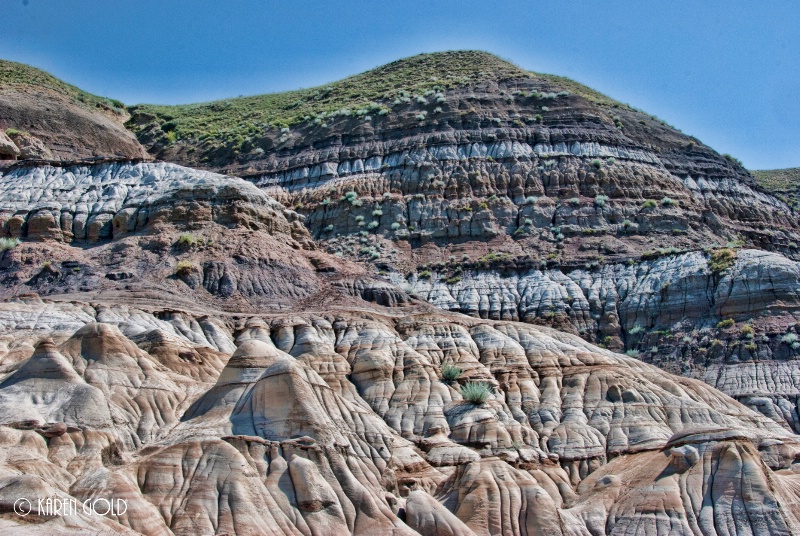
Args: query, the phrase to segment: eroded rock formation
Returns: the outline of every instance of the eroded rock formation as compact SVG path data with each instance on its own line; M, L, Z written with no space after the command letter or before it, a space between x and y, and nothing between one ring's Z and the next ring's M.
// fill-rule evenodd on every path
M788 533L797 530L796 436L703 383L666 374L651 365L591 346L576 336L517 322L480 320L445 313L392 316L378 312L206 317L135 308L29 300L0 305L0 334L11 336L1 362L10 369L0 385L0 412L4 450L2 500L55 493L78 498L126 498L127 514L92 521L92 530L133 531L144 534L251 533L288 534L586 534L651 531L670 526L677 533L713 533L714 527L729 526L733 532ZM483 381L494 390L484 405L466 401L457 387L469 381ZM459 365L464 376L448 382L439 378L443 363ZM86 519L39 520L41 531L54 524L76 529Z
M142 142L161 157L245 175L249 180L165 163L130 162L13 164L0 171L0 531L11 534L280 535L375 534L413 535L800 534L800 456L797 359L800 270L795 260L798 225L785 203L758 189L742 167L656 120L569 81L501 66L504 76L460 79L428 94L389 96L369 109L308 117L232 147L201 146L179 123L138 109L131 120ZM126 510L53 516L38 508L39 497L83 501L125 499ZM22 496L36 506L27 517L14 512L13 503ZM400 61L378 71L390 74L404 67ZM0 150L16 155L2 137Z

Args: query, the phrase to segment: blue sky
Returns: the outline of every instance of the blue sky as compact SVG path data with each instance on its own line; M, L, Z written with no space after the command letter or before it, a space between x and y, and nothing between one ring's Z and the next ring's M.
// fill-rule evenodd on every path
M557 1L377 1L137 0L129 2L100 0L0 0L0 58L30 63L91 92L132 103L185 103L319 85L416 53L458 49L484 49L531 70L568 76L661 118L724 153L734 154L752 169L800 166L800 4L797 0L760 2L731 0L721 1L624 2L611 0Z

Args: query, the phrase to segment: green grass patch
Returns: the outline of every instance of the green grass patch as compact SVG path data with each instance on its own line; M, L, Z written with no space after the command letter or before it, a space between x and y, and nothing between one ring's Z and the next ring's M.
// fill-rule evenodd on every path
M712 273L721 274L735 264L737 253L736 255L736 250L729 248L722 248L711 251L710 258L707 262Z
M768 190L774 192L783 192L796 189L800 184L800 167L792 168L769 170L754 170L750 172L754 177L759 185Z
M444 381L455 381L459 379L463 373L463 370L459 367L455 365L451 364L443 364L441 371L441 376Z
M492 387L488 384L484 382L474 382L470 381L461 386L460 393L466 402L476 405L481 405L486 402L493 391Z
M125 107L122 102L94 95L84 91L55 77L44 71L27 65L15 62L0 60L0 86L30 86L44 88L54 91L72 99L84 107L91 108L101 107L110 109L118 113L125 113Z
M720 329L725 329L729 327L732 327L735 323L735 321L731 318L727 318L717 323L717 328Z
M620 105L618 102L565 77L526 71L489 53L478 51L452 51L432 54L423 54L399 60L366 72L321 86L284 92L226 99L211 102L183 105L140 104L129 108L131 114L151 115L164 132L174 131L179 139L216 140L228 143L244 143L248 137L260 135L268 128L285 128L304 123L324 126L331 119L344 116L363 119L386 115L398 106L432 107L447 101L447 91L459 87L471 87L487 81L536 80L555 93L535 93L541 98L555 99L575 94L601 105ZM424 120L428 110L421 110L416 113ZM138 126L131 121L128 126L135 130Z
M195 270L195 265L189 261L183 260L177 263L175 271L176 275L185 275Z
M190 233L181 234L176 243L178 245L184 247L191 247L202 243L202 239L201 239Z

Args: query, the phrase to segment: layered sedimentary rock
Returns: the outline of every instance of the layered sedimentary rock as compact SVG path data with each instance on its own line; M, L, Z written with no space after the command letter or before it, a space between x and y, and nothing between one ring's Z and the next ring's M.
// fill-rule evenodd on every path
M679 375L699 378L771 417L796 432L800 430L797 408L798 387L796 371L798 355L796 311L800 308L800 269L798 263L778 254L754 250L740 250L728 268L716 273L711 255L700 252L671 255L634 264L582 267L567 271L561 269L495 270L467 270L454 279L446 271L421 278L394 277L396 283L436 306L483 318L515 320L554 325L650 362Z
M416 94L384 95L358 109L311 115L227 147L193 137L186 122L137 108L130 124L154 155L245 176L248 180L168 163L16 164L0 172L0 529L5 534L390 534L401 535L790 534L800 532L800 456L797 365L800 270L795 260L798 225L785 203L758 189L742 167L651 117L561 78L523 72L483 54L480 64L493 73L421 81ZM47 496L84 502L124 499L127 508L102 515L48 515L36 501ZM377 70L389 82L410 69L400 62ZM19 496L37 505L27 517L13 511ZM226 116L227 107L213 103L196 107ZM286 109L311 109L299 100Z
M4 450L2 500L55 493L80 499L126 498L128 512L90 521L91 529L146 534L248 533L289 534L585 534L673 527L675 533L711 533L714 526L727 525L733 532L786 533L797 530L796 437L773 422L698 381L671 376L650 365L592 346L575 336L517 322L477 320L440 313L390 317L379 312L211 317L125 307L30 300L0 305L0 333L14 336L0 363L12 362L0 385L0 412ZM465 400L457 388L468 381L483 381L495 391L483 405ZM32 513L40 531L79 527L86 519L47 519ZM64 398L65 387L91 389L96 400ZM443 363L459 365L464 376L446 382L440 378ZM17 526L14 516L3 521L7 529ZM27 408L12 421L13 408Z
M188 138L157 153L164 157L237 172L305 216L304 223L323 251L362 262L387 275L393 283L440 307L480 317L515 320L558 327L617 350L628 350L673 372L703 379L798 432L797 389L792 372L798 348L793 348L798 301L797 246L800 239L796 217L786 203L761 190L742 166L652 117L565 80L511 69L504 77L469 83L430 82L431 90L407 95L401 90L376 101L382 112L365 115L356 109L312 116L279 131L267 129L252 140L253 152L195 162L200 145ZM440 57L459 64L486 59L465 54ZM140 138L147 140L153 125L140 129ZM407 63L434 61L434 56L409 59ZM395 302L391 292L383 292L379 300ZM736 325L716 328L730 318Z
M0 224L7 238L21 240L20 246L13 243L3 253L3 293L7 296L33 291L42 294L91 293L106 296L116 293L159 299L165 296L188 307L193 303L211 303L238 310L261 307L292 308L304 299L364 298L370 301L409 302L402 291L368 276L362 268L318 251L297 213L288 210L255 187L243 180L166 164L111 162L102 164L31 167L17 166L0 173ZM348 273L358 278L355 284L340 281Z

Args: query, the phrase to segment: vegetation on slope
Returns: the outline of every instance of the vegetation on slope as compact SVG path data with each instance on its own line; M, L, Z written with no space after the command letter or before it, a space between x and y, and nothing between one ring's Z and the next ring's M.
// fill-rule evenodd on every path
M425 99L432 102L448 89L475 85L488 81L500 82L505 80L538 79L577 94L599 104L618 104L610 98L566 78L529 72L486 52L472 51L457 51L420 55L396 61L369 71L323 86L286 92L228 99L205 103L172 106L144 104L130 107L132 115L153 116L164 132L173 132L174 139L189 138L198 140L211 139L230 139L239 136L254 136L271 127L283 128L311 120L324 123L326 117L355 114L360 115L386 113L393 104L416 99ZM128 126L135 130L137 126L134 120Z
M800 168L789 168L785 169L765 170L754 170L750 172L755 178L758 184L764 188L772 192L784 192L796 189L800 184Z
M80 89L57 78L42 70L23 64L4 60L0 60L0 86L40 87L52 90L74 100L81 105L88 108L102 108L111 110L119 114L125 114L125 107L123 103L117 100L96 96Z
M750 171L757 183L796 210L800 207L800 203L798 203L798 196L800 188L800 168L785 168L787 169L764 170L756 170Z

